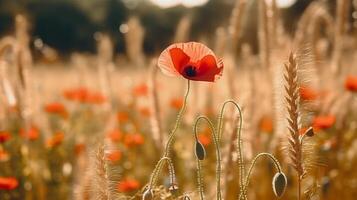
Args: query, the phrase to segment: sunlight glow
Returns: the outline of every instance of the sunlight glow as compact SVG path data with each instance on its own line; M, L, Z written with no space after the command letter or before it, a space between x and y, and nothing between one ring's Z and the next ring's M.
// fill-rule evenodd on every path
M277 6L280 8L287 8L293 5L297 0L276 0Z
M149 0L153 3L163 8L167 8L179 5L181 4L187 7L193 7L203 5L209 1L210 0Z

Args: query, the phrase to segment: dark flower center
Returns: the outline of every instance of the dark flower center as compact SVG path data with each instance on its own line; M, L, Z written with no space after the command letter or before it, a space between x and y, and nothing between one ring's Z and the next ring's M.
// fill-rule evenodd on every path
M191 77L192 77L196 76L197 72L196 73L196 68L194 66L190 65L189 65L185 67L184 72L186 75L186 76Z

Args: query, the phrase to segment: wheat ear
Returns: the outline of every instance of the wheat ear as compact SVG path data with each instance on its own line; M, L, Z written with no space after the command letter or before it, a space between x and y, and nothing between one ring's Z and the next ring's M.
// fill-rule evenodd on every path
M295 56L291 53L288 61L285 65L286 74L284 76L286 83L285 88L286 94L285 98L287 102L288 117L287 117L289 133L290 133L288 140L290 145L289 152L289 156L292 162L292 164L297 173L298 177L298 199L301 200L301 182L304 171L303 169L302 154L302 148L300 139L299 134L299 112L298 108L299 102L298 83L297 74L297 64Z

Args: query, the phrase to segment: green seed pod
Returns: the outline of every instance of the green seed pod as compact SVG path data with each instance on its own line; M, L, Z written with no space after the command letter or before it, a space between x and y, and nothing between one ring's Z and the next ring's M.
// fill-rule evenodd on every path
M284 173L282 172L277 172L273 178L272 182L273 190L274 194L279 198L284 194L287 184L287 179Z
M154 198L153 191L151 189L148 189L143 193L142 200L153 200L154 199L153 196Z
M196 141L195 148L195 154L197 158L198 159L200 160L204 160L205 156L206 158L206 153L203 145L198 141Z

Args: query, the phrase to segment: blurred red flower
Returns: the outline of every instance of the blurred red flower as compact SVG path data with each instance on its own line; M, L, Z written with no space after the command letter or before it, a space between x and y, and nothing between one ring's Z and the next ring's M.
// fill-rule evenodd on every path
M122 139L123 135L120 131L121 130L115 129L113 130L112 130L107 133L107 137L113 142L116 143L120 141Z
M139 109L140 114L144 117L150 117L151 113L150 109L147 107L143 107Z
M139 189L140 185L140 184L137 180L133 179L125 178L127 179L122 180L118 185L118 191L121 192L129 192Z
M7 151L6 151L2 149L0 149L0 162L8 161L10 157Z
M260 119L260 123L259 126L261 131L267 133L272 133L273 131L273 121L271 117L267 116L263 116L261 120Z
M357 92L357 76L353 76L352 75L348 76L345 80L345 88L350 91L355 92Z
M194 42L188 42L186 43L179 43L173 44L166 48L161 54L158 59L158 65L163 72L164 73L170 76L182 76L187 79L197 81L204 81L213 82L222 75L223 68L223 64L222 60L216 57L212 50L200 43Z
M19 184L17 179L13 177L0 177L0 190L13 190L18 187Z
M56 133L50 138L46 141L46 145L48 148L52 148L59 145L63 142L65 135L63 132L58 132Z
M137 97L146 96L148 95L148 88L147 84L143 83L141 84L140 84L134 87L133 90L133 95Z
M129 121L129 115L128 113L123 111L119 111L117 114L117 118L119 123L124 123Z
M24 138L30 140L34 140L38 139L38 138L40 134L38 128L34 126L31 126L28 130L24 131L26 130L23 128L20 129L20 135Z
M7 141L11 138L11 134L10 136L9 132L5 131L0 131L0 143L5 143Z
M183 99L181 98L173 98L172 100L171 98L170 105L171 107L175 109L180 110L183 105Z
M135 134L128 134L125 136L124 143L127 147L132 147L144 144L144 139L142 135L137 133L133 133Z
M314 130L318 130L331 128L335 123L336 121L336 117L332 115L324 115L326 116L320 115L322 116L317 116L314 118L312 123L313 125Z
M77 154L77 156L81 154L85 149L86 145L85 147L85 144L81 143L77 143L76 145L75 143L74 152L76 156Z
M313 88L306 86L300 86L299 91L301 99L304 100L309 101L316 100L318 96L318 92L313 89Z
M101 104L105 102L106 100L105 96L99 92L95 91L91 91L88 89L84 87L79 87L77 88L69 89L64 91L63 94L65 98L72 101L76 101L82 103Z
M62 103L56 102L52 102L54 103L50 103L45 106L45 111L48 113L53 114L57 114L65 118L69 115L68 114L67 111L65 107Z
M90 92L86 98L86 102L88 103L97 104L101 104L105 102L106 101L106 97L102 94L99 92L91 92L91 94Z
M112 150L106 153L106 160L113 162L117 162L117 161L121 160L122 156L122 152L119 150Z
M87 97L89 93L88 89L84 87L79 87L77 88L69 89L64 91L63 94L65 98L69 100L76 101L84 103L85 102Z
M199 134L198 137L198 139L202 145L207 146L211 144L212 142L212 140L209 134L203 133L204 134Z

